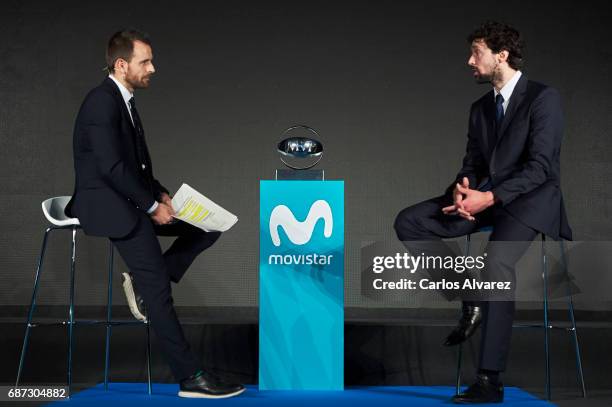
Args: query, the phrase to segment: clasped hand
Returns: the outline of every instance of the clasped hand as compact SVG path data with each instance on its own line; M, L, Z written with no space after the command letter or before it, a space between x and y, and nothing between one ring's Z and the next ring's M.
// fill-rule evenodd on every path
M453 192L453 200L454 204L446 207L442 208L443 213L447 215L458 215L470 221L475 221L474 215L486 209L494 204L494 197L492 192L490 191L483 192L469 188L469 181L467 177L464 177L461 184L457 183Z

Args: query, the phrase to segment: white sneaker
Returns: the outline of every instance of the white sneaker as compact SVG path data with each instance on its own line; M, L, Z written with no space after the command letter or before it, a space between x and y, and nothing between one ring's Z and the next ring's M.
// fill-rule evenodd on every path
M126 272L122 273L123 279L122 285L124 290L129 307L131 312L136 319L141 321L146 322L145 306L142 298L134 289L133 279L130 273Z

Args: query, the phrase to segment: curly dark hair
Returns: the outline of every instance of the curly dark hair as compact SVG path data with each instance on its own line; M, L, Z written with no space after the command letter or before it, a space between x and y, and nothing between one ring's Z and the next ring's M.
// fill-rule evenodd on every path
M518 30L507 24L494 21L487 21L468 35L467 39L470 44L475 40L483 40L486 44L495 54L505 50L509 52L508 63L511 68L518 70L523 66L523 54L524 42Z

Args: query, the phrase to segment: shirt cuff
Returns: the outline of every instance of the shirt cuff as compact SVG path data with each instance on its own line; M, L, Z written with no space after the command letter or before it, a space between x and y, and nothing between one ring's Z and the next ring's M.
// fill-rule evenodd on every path
M152 214L157 208L159 204L156 200L154 203L147 211L148 214Z

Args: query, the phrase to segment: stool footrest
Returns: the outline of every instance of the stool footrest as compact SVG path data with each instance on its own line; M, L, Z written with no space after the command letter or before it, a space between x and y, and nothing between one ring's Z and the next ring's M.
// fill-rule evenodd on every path
M515 324L514 323L513 328L538 328L542 329L545 327L544 324L539 323L541 324ZM548 329L552 329L565 330L570 332L576 330L571 326L564 326L552 325L548 324Z
M149 321L137 321L117 320L108 322L105 320L74 320L74 326L79 325L109 325L113 326L130 325L148 325ZM35 322L28 324L29 327L54 326L69 326L71 321L54 321L50 322L42 321L40 322Z

